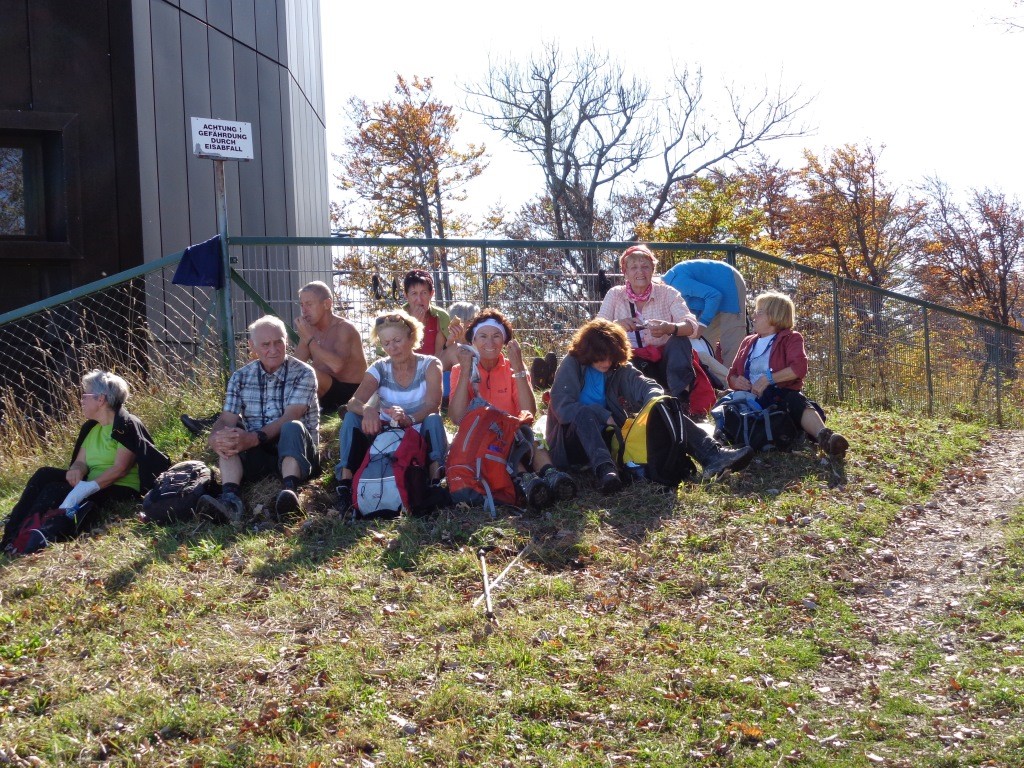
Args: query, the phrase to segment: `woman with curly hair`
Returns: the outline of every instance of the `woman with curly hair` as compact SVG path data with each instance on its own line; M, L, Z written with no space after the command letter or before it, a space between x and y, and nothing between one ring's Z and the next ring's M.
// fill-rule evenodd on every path
M552 389L547 424L547 438L556 466L568 468L575 464L589 464L597 478L600 492L608 494L620 490L622 485L617 468L604 437L606 426L622 427L630 413L638 413L648 401L665 393L655 380L646 378L630 364L631 346L622 327L602 318L595 318L579 329L557 371ZM748 464L753 455L749 448L731 449L722 446L684 415L686 451L702 465L705 479L715 478L727 470L740 470Z

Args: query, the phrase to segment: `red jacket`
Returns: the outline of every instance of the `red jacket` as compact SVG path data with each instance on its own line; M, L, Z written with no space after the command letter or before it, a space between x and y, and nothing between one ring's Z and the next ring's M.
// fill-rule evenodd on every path
M801 333L789 329L779 330L772 345L769 360L769 369L774 373L790 367L798 378L791 381L776 383L778 387L800 391L808 369L808 363ZM744 338L733 362L728 375L730 385L732 377L744 375L746 361L758 336L754 334Z

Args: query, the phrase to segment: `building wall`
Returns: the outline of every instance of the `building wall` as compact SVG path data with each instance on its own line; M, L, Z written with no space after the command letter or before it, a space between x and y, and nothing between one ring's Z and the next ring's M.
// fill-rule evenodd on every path
M327 173L318 0L0 0L0 51L4 51L4 76L0 78L0 148L11 133L42 137L60 158L48 166L55 191L53 220L64 220L43 238L0 238L0 313L179 250L216 234L213 162L195 158L190 151L190 117L213 117L253 123L254 161L226 164L230 233L317 236L329 234ZM282 249L262 249L246 255L242 268L261 271L261 291L271 298L290 299L305 278L304 269L324 269L329 262L326 250L304 249L301 255Z
M266 235L325 236L329 234L327 168L318 0L133 0L139 150L145 260L155 259L216 234L213 161L194 157L190 150L190 118L197 115L252 123L254 158L251 162L225 162L230 234L253 236ZM330 261L326 249L303 249L301 256L294 249L247 249L236 265L266 299L289 304L311 269L324 270ZM258 310L236 298L238 325L253 319Z
M35 235L0 238L0 267L5 277L0 283L0 312L11 310L137 264L140 260L140 213L138 187L138 165L134 126L134 91L129 16L118 0L91 0L87 2L60 2L56 0L0 0L0 50L5 60L0 81L0 147L24 139L41 143L46 167L40 174L44 187L46 231Z

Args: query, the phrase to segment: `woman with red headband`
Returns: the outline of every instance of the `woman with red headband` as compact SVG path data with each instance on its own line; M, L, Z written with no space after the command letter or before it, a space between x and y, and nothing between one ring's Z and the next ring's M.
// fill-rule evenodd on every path
M665 387L667 393L680 399L684 410L688 410L690 393L695 381L690 338L699 334L699 323L677 290L655 278L656 262L653 252L647 245L635 245L626 249L619 258L625 284L611 288L605 296L597 316L615 323L625 331L631 345L633 364Z

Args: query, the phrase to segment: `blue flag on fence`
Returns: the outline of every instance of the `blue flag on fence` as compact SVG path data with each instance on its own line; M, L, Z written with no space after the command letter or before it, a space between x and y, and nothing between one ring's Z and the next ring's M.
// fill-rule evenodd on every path
M173 284L192 286L205 286L219 289L223 287L224 279L220 242L220 236L214 236L208 240L191 246L186 249L172 279Z

